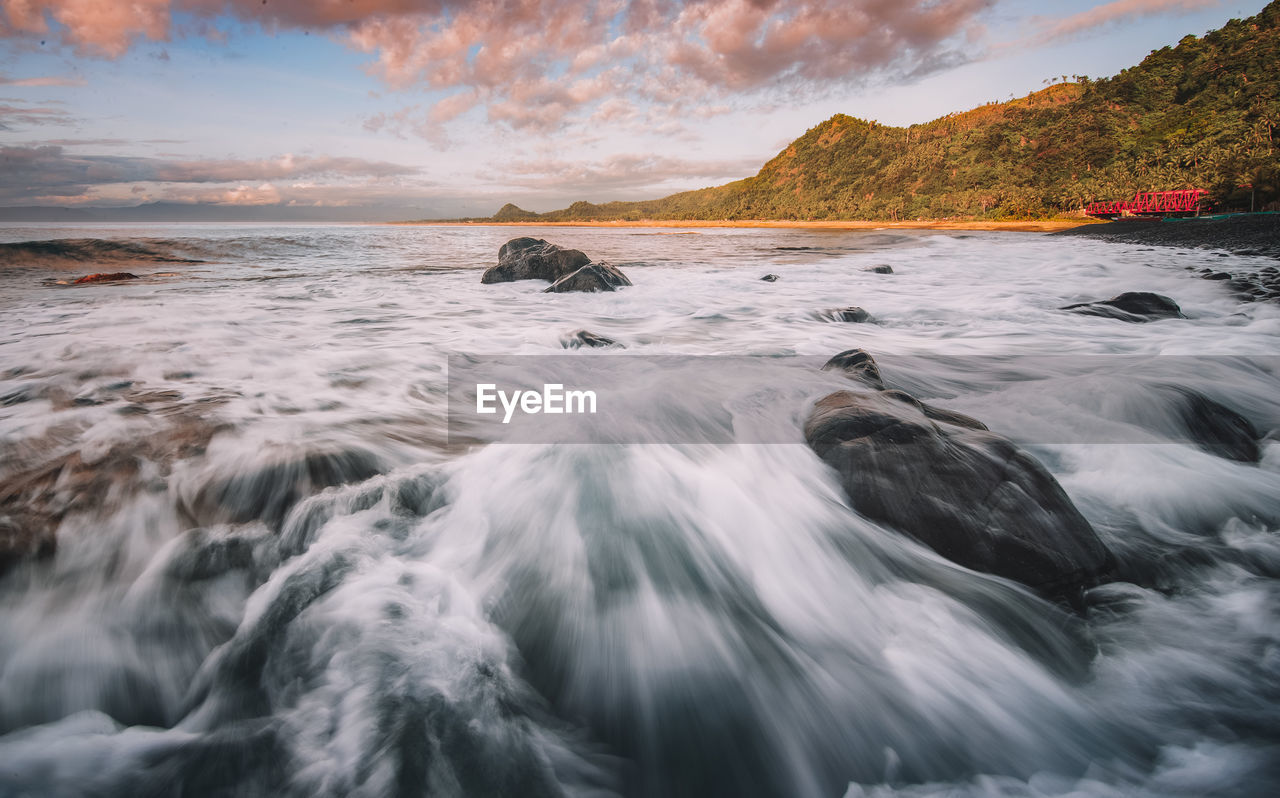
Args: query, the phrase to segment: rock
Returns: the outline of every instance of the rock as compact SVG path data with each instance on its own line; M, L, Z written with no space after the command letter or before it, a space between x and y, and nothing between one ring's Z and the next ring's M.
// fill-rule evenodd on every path
M1224 272L1210 272L1202 275L1202 279L1216 281L1227 280L1231 279L1231 274Z
M856 379L877 390L883 390L885 386L877 364L872 356L865 349L850 349L833 356L821 369L825 371L840 370L852 378Z
M567 249L540 239L524 237L510 240L500 248L498 264L486 270L480 282L487 284L530 279L540 279L553 282L577 270L591 262L590 258L579 250Z
M770 282L775 282L780 279L779 275L771 273L769 273L760 278L761 281Z
M973 418L957 412L928 405L903 391L886 389L878 365L871 354L861 348L838 353L823 366L824 371L841 370L851 377L876 390L881 391L883 396L907 403L918 409L929 419L957 426L984 431L988 429L983 423Z
M1116 319L1129 322L1145 322L1169 318L1185 318L1176 302L1169 297L1148 292L1126 292L1107 300L1088 303L1081 303L1065 306L1059 309L1083 314Z
M888 265L878 265L864 270L876 274L884 274L886 275L895 273L892 267Z
M1197 392L1177 386L1170 386L1166 389L1176 393L1175 406L1188 438L1199 447L1221 457L1241 462L1257 463L1261 458L1260 435L1248 420L1235 411Z
M117 272L115 273L96 273L81 277L72 282L77 285L82 284L94 283L115 282L140 279L136 275L125 272Z
M599 335L584 329L580 329L561 338L561 345L567 349L577 349L582 347L597 348L604 348L611 347L626 348L623 344L604 336Z
M29 558L44 559L52 557L57 549L56 525L35 514L18 511L0 514L0 576L18 563Z
M958 412L932 406L921 401L901 390L885 390L882 395L910 404L920 410L930 420L970 429L986 431L990 428L976 419Z
M861 307L853 306L844 308L827 309L816 314L820 320L835 322L863 323L871 320L871 315Z
M1113 567L1113 556L1051 475L1037 461L1001 435L930 419L919 406L891 393L857 393L842 390L819 400L805 425L805 439L814 451L840 474L841 484L858 513L901 531L962 566L1017 581L1050 595L1064 596L1100 581Z
M617 268L609 264L591 262L576 270L559 278L543 292L550 293L614 291L619 287L632 285L631 281Z
M222 523L240 524L260 520L272 528L278 528L294 505L306 497L327 487L363 482L385 470L377 456L369 451L357 448L336 448L310 451L290 448L280 451L264 451L223 467L222 472L198 487L190 498L183 496L182 509L197 525L206 526Z

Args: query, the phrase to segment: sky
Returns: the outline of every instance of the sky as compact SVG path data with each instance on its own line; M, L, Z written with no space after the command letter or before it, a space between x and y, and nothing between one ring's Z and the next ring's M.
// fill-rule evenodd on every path
M264 221L301 208L316 218L404 219L488 216L508 202L539 212L587 201L648 199L747 177L807 129L838 113L901 126L1025 94L1072 75L1109 76L1191 33L1198 35L1265 7L1263 0L1083 0L1074 3L1015 0L42 0L0 0L0 206L114 207L177 202L196 208L241 208Z

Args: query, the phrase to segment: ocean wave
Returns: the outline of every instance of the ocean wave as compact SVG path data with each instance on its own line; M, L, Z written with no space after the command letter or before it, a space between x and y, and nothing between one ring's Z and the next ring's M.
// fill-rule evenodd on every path
M180 242L151 239L135 240L91 239L59 239L10 243L0 243L0 266L15 267L73 267L151 263L199 263L204 261L179 254Z

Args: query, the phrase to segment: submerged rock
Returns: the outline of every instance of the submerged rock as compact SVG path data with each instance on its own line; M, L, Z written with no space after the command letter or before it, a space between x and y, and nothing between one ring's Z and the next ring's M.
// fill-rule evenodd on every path
M1129 322L1145 322L1171 318L1185 318L1176 302L1169 297L1149 292L1126 292L1108 300L1074 304L1059 308L1081 314L1116 319Z
M382 472L384 466L374 453L358 448L335 448L330 450L302 450L288 449L258 458L235 463L229 473L216 475L196 490L193 496L183 502L186 514L199 524L205 526L220 523L244 523L259 520L276 529L294 505L306 497L327 487L362 482Z
M1166 389L1176 393L1175 405L1176 411L1190 441L1205 450L1221 457L1241 462L1257 463L1261 458L1260 435L1250 422L1237 412L1195 391L1178 386L1170 386Z
M883 396L907 403L918 409L929 419L956 426L979 430L988 430L987 426L978 420L960 413L926 404L904 391L886 388L877 364L872 355L864 349L852 349L835 355L823 367L824 371L840 370L850 377L880 392Z
M584 347L595 348L604 348L611 347L626 348L623 344L609 338L581 328L561 338L562 347L569 349L576 349Z
M885 386L877 364L871 354L861 348L844 351L834 356L821 368L825 371L840 370L851 378L856 379L877 390L883 390Z
M577 270L591 262L590 258L579 250L567 249L540 239L521 237L509 241L500 248L498 264L486 270L482 276L481 282L487 284L530 279L540 279L553 282Z
M770 282L775 282L780 279L779 275L773 273L769 273L760 278L761 281Z
M894 272L893 268L889 265L878 265L864 270L865 271L878 274L893 274Z
M0 575L4 574L9 568L26 559L42 559L52 557L56 551L57 544L56 533L56 525L33 513L19 512L7 512L0 516Z
M818 313L818 318L823 321L840 322L861 323L870 321L872 317L870 313L861 307L851 306L852 307L827 309Z
M74 280L72 284L83 284L94 283L115 282L139 279L137 275L125 272L117 272L115 273L96 273L84 276Z
M962 566L1014 580L1051 595L1062 595L1096 583L1112 569L1113 556L1052 476L1041 464L1006 438L961 422L967 418L955 413L951 420L929 416L924 407L902 392L862 393L839 391L819 400L805 425L806 442L840 477L842 485L857 512L901 531Z
M631 281L617 268L609 264L591 262L576 270L557 279L544 292L550 293L614 291L619 287L632 285Z
M927 404L901 390L884 390L882 395L911 405L917 408L929 419L935 421L969 429L985 431L989 429L986 425L976 419L961 413Z

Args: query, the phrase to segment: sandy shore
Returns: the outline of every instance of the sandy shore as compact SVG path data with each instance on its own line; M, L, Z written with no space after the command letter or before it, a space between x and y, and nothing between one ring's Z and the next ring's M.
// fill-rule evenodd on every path
M401 225L541 227L646 228L772 228L838 230L877 230L900 229L1038 232L1057 232L1093 223L1082 219L1057 219L1040 221L1012 221L1006 222L971 220L931 221L852 221L712 220L585 221L561 222L532 221L508 222L408 221L390 223Z

